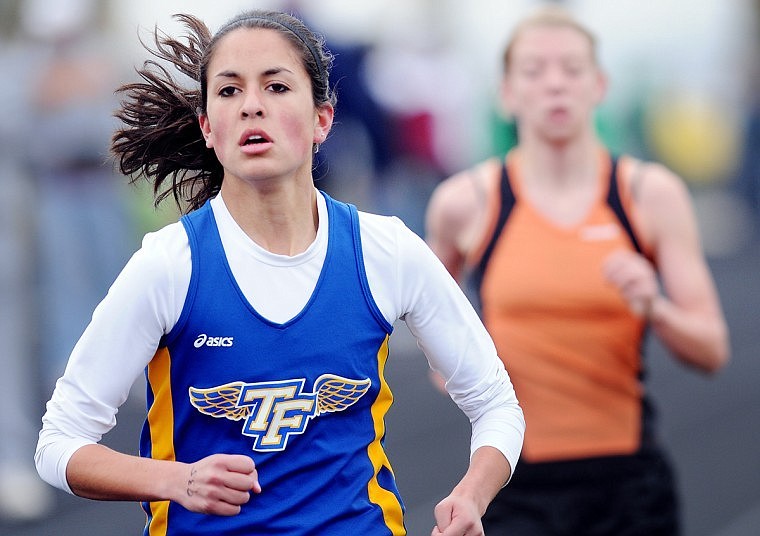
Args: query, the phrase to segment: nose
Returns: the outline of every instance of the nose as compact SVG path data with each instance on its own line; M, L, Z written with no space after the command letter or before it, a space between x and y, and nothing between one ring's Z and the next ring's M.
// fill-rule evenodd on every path
M564 87L567 81L567 75L561 66L553 66L548 68L546 72L545 80L548 87L554 90L558 90Z
M241 115L244 119L253 116L260 117L264 117L264 107L263 102L259 94L255 90L247 93L241 108Z

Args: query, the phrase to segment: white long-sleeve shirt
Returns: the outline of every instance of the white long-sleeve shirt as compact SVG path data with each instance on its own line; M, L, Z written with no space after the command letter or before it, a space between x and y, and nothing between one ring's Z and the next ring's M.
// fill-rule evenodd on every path
M92 320L73 350L63 376L58 381L44 417L35 457L40 476L50 484L71 493L66 478L66 465L75 451L86 444L97 443L116 423L116 413L128 396L132 385L151 360L162 337L175 325L182 311L191 276L191 257L187 234L179 221L145 236L141 247L132 257L94 312ZM397 218L359 212L364 265L372 295L389 325L402 318L433 368L445 378L448 392L472 423L471 453L488 444L503 453L514 471L521 449L525 424L511 382L489 336L465 295L425 243ZM327 212L324 198L318 194L319 225L315 241L302 254L287 256L270 253L251 240L233 219L219 195L211 203L228 262L239 286L259 315L281 324L297 315L309 300L321 271L327 248Z

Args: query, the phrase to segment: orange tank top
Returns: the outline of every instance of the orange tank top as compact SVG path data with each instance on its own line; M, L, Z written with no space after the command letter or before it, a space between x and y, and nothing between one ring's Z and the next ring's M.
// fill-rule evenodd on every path
M523 459L529 462L542 462L634 453L640 446L642 438L643 392L641 381L641 349L645 326L642 320L631 313L621 295L603 278L602 265L608 254L619 248L640 249L625 213L630 211L630 200L617 177L617 163L603 152L597 199L583 220L572 227L559 227L542 216L521 194L521 178L518 159L509 154L500 185L502 194L488 211L493 223L480 248L481 272L478 291L483 319L509 372L526 419ZM505 203L513 204L507 215L501 210ZM613 211L612 196L619 208Z

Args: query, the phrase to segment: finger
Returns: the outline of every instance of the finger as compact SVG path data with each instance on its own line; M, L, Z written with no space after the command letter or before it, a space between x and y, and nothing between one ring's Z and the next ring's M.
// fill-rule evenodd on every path
M649 264L642 256L636 253L622 250L618 250L608 255L602 266L604 276L611 281L618 281L622 279L633 277L647 272Z
M632 270L631 263L627 261L618 259L604 265L603 273L606 279L611 282L620 281L631 277Z
M237 489L243 489L252 491L256 493L260 493L262 489L258 477L258 473L255 466L255 462L249 457L244 455L224 455L224 464L227 470L235 474L240 474L247 477L241 485L236 479L236 484L231 484L228 486Z
M233 516L238 515L241 511L241 506L238 504L234 504L224 501L216 501L211 507L205 510L204 513L213 515L228 516Z
M224 475L223 482L224 486L232 490L247 491L253 490L254 488L258 486L258 480L255 472L251 474L246 474L231 472L229 472Z
M227 489L220 493L219 494L219 501L230 505L238 507L249 502L250 498L250 491L243 491Z
M443 534L452 521L452 509L444 503L439 503L434 510L434 516L436 525L433 533Z
M228 470L240 473L249 474L255 471L255 463L249 456L241 455L224 455L223 463Z
M468 529L468 524L457 521L459 520L454 519L440 534L444 536L461 536L469 534Z
M623 250L616 250L611 253L604 259L603 266L605 270L613 271L622 265L624 265L628 257L628 252Z

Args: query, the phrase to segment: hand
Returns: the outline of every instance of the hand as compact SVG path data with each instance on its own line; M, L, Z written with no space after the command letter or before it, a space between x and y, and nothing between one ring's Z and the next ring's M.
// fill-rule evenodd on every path
M182 506L191 511L208 514L231 516L240 513L242 504L248 503L250 496L250 491L260 494L261 490L254 462L250 457L242 455L215 454L202 459L192 464L186 464L187 476L185 487L180 493L177 500Z
M431 533L431 536L484 536L484 532L481 521L481 517L474 502L465 498L466 497L451 494L436 505L434 512L436 524Z
M635 252L623 250L619 250L610 254L605 261L603 268L605 278L619 290L628 304L631 311L636 315L650 318L654 301L659 297L659 287L655 270L652 264L643 256Z

